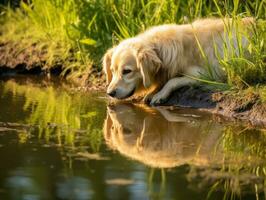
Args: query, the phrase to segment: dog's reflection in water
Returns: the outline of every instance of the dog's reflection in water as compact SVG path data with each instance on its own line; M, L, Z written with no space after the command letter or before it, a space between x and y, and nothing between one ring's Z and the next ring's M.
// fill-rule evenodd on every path
M108 106L107 115L104 126L104 135L107 145L112 149L117 150L122 154L128 157L139 161L149 166L161 168L169 168L184 164L190 164L204 166L212 163L215 164L221 160L221 153L217 152L216 145L221 134L219 133L220 128L217 124L211 123L207 120L203 120L204 117L198 117L193 115L189 115L171 111L164 108L152 108L141 105L125 104L122 103Z

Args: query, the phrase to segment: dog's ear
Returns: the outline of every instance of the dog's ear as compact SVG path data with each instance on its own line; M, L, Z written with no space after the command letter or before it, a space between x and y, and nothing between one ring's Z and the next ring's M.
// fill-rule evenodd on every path
M108 144L109 147L115 149L115 145L114 147L112 139L112 134L114 134L114 128L113 130L114 123L111 117L110 111L109 109L109 105L107 108L107 114L106 118L104 122L103 133L106 144Z
M111 132L112 126L113 124L110 115L109 117L109 113L107 113L106 120L105 118L103 130L105 139L107 141L109 141L111 137Z
M103 64L102 62L104 73L105 71L106 77L106 81L107 85L109 85L112 79L112 73L110 68L111 66L111 60L113 52L115 47L112 48L108 50L107 51L104 56L103 59Z
M145 88L149 88L151 85L153 80L152 80L154 76L158 71L159 70L162 63L160 59L156 53L154 49L150 48L142 48L144 49L140 49L137 53L137 65L140 70L143 80L143 84Z

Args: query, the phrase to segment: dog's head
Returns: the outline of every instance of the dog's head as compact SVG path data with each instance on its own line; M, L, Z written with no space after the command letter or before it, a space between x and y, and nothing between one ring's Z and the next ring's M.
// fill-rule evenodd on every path
M103 61L103 68L106 75L107 83L108 86L107 93L114 98L123 99L131 96L137 91L141 88L148 88L152 85L153 77L157 73L159 68L161 64L161 61L153 48L149 47L149 45L142 44L136 41L129 39L119 44L119 45L108 50L104 56Z

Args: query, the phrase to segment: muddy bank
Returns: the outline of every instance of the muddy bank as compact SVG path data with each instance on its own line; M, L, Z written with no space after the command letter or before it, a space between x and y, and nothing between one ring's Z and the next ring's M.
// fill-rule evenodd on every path
M56 62L51 65L47 61L47 47L43 45L43 48L37 48L37 45L33 44L26 47L22 49L20 44L11 41L3 43L0 42L0 77L4 77L29 74L30 75L47 75L58 76L60 75L60 78L65 78L71 73L68 71L64 72L64 76L61 76L61 74L63 71L64 65L69 64L75 62L74 58L70 54L67 61L60 60L60 58L56 59ZM69 79L74 83L76 83L77 88L80 90L104 90L105 86L105 80L103 72L99 71L97 67L92 66L90 69L88 66L88 69L84 75L74 76Z
M224 117L235 120L243 120L249 122L251 125L266 126L266 104L261 102L259 95L254 93L246 94L242 94L235 92L230 93L222 92L215 92L199 87L192 88L188 87L180 88L180 89L173 93L169 99L164 105L174 106L189 107L195 108L224 116Z
M215 92L199 87L194 88L188 87L184 87L173 93L169 99L164 105L195 108L213 113L222 115L228 118L247 121L253 125L257 125L266 126L266 105L261 102L259 96L255 94L243 95L235 93L230 94L219 92ZM29 74L41 75L48 74L59 75L62 71L62 65L59 60L58 63L53 66L46 67L46 53L45 49L38 49L33 45L24 49L20 50L16 47L18 44L7 42L5 43L0 43L0 76L5 77L6 75ZM74 80L77 90L105 90L105 77L103 73L93 68L84 76L78 77Z
M0 43L0 75L26 74L35 74L50 73L59 75L62 71L62 66L60 62L60 61L48 70L46 62L47 57L45 48L41 49L38 49L35 45L31 45L22 49L19 44L20 43L13 42L9 41L11 42Z

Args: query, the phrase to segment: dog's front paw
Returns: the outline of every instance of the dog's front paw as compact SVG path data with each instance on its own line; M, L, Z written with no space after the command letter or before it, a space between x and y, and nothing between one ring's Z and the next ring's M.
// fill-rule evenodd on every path
M150 93L146 95L143 99L144 103L146 104L150 104L151 101L154 95L154 93Z
M153 96L152 100L151 100L150 104L154 106L157 105L161 105L159 104L165 103L168 97L169 96L162 91L161 91L159 92Z

